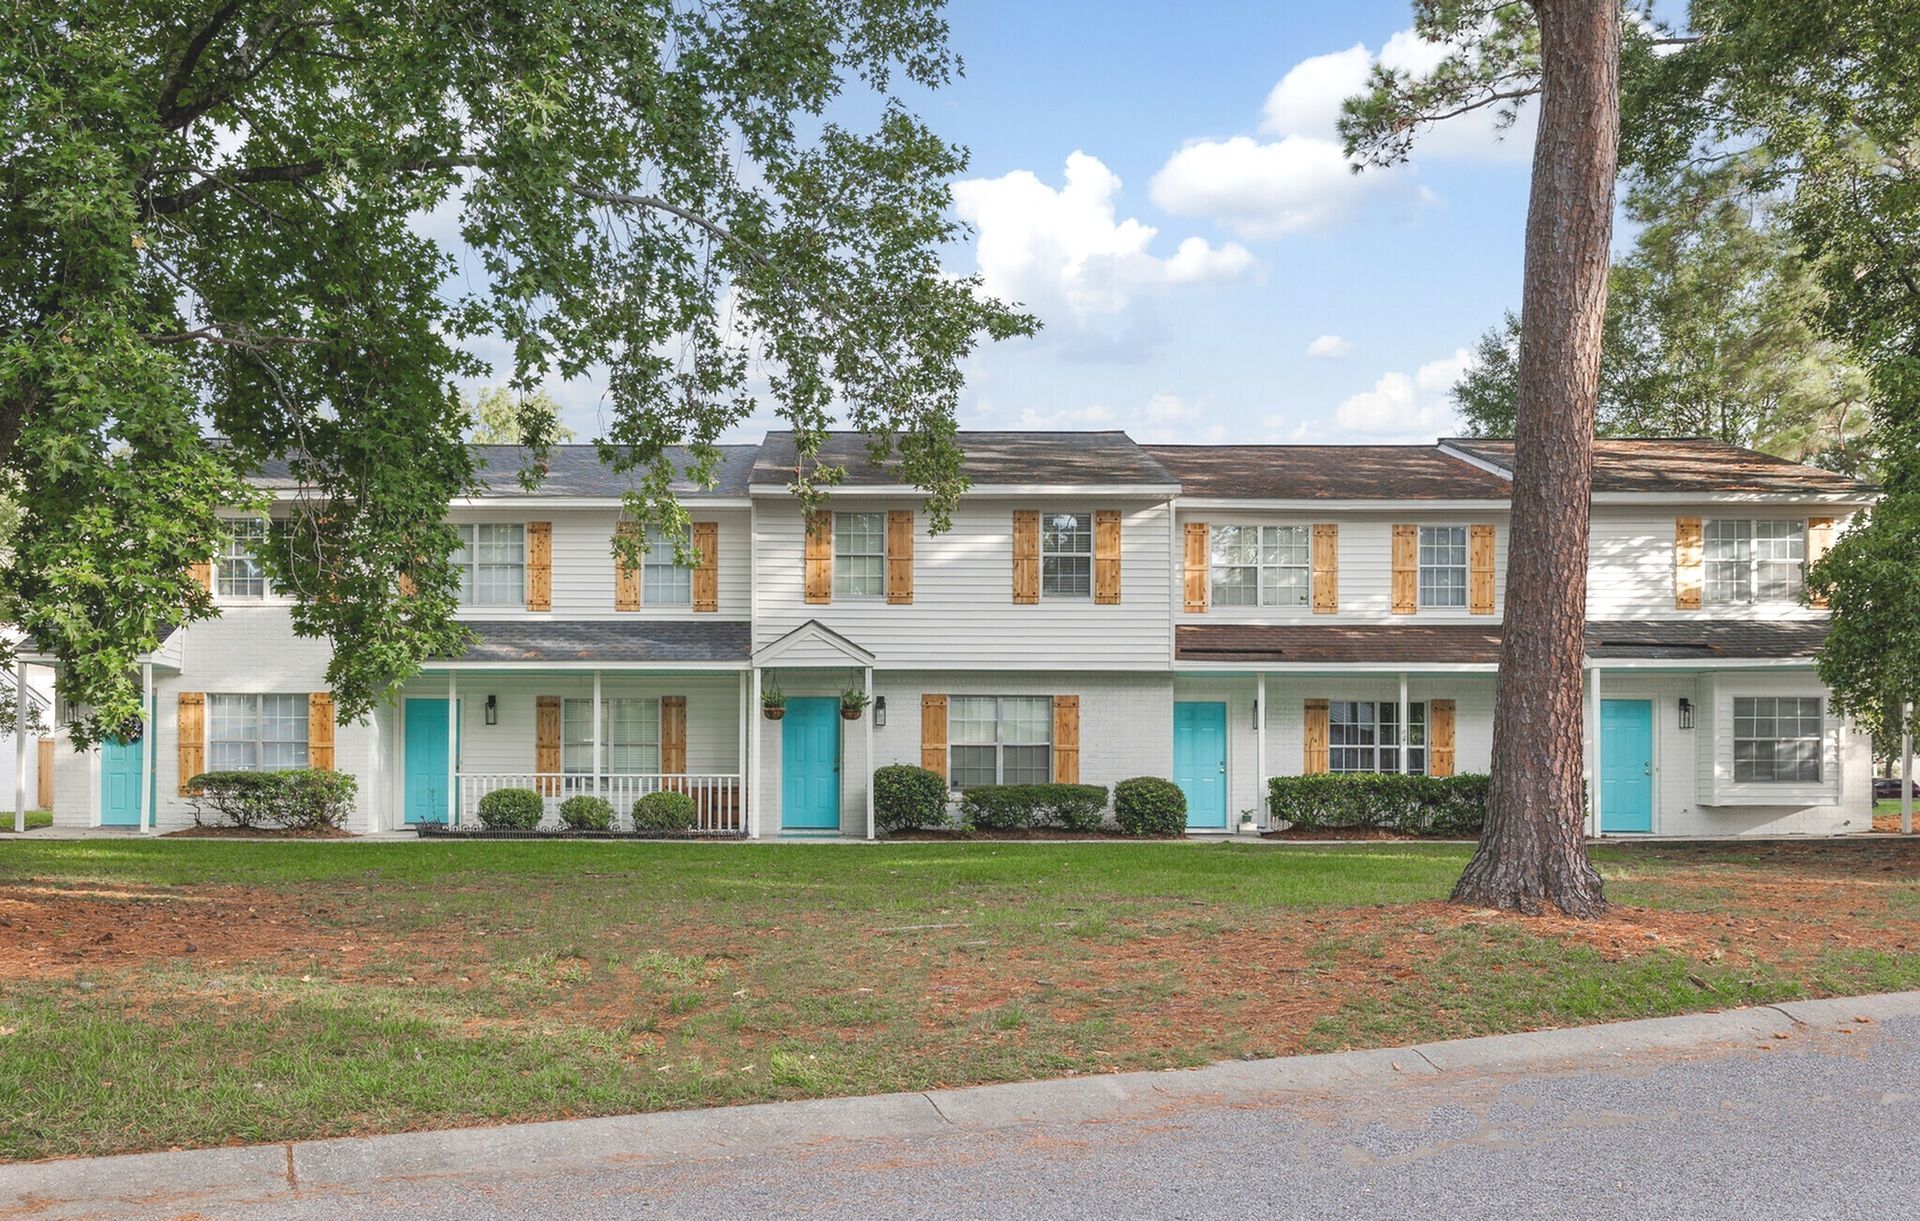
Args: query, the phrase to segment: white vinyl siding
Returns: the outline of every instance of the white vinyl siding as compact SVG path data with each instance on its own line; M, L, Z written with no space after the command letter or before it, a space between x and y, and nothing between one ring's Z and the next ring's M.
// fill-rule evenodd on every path
M463 523L455 526L462 542L451 558L460 575L460 601L463 606L502 606L523 605L525 601L525 528L519 523Z
M835 514L834 529L833 590L835 597L880 597L885 595L885 558L886 514L882 512L841 512Z
M1397 772L1401 770L1398 743L1398 705L1387 701L1329 701L1329 770L1338 773ZM1418 775L1426 772L1426 705L1422 700L1409 703L1409 770Z
M1823 726L1821 699L1817 697L1739 697L1734 699L1734 779L1736 783L1817 783L1822 780Z
M207 699L207 768L212 771L269 771L308 766L308 696L304 694L208 694Z
M653 774L659 772L660 704L657 698L616 698L604 700L601 733L601 772L605 774ZM563 771L570 774L589 774L594 771L592 700L573 698L562 700Z
M1051 779L1052 700L1047 697L1008 697L956 696L951 699L949 717L950 781L955 788L1005 784L1045 783Z
M642 604L654 606L691 606L691 568L678 563L675 537L650 524L646 529L646 548L642 568Z
M1466 526L1422 526L1418 534L1418 571L1419 605L1423 607L1445 608L1466 606L1468 577L1467 532Z
M259 517L226 520L222 534L221 548L217 557L215 593L223 599L244 600L258 600L266 597L269 591L264 569L257 555L267 537L268 523Z
M1041 597L1046 598L1090 598L1092 593L1093 526L1091 513L1067 513L1047 512L1041 518Z
M1305 606L1310 592L1310 540L1307 526L1215 525L1210 530L1211 601L1214 606Z

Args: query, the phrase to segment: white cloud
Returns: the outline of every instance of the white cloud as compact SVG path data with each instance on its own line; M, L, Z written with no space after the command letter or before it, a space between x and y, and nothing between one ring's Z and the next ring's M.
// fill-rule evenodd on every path
M1393 370L1381 376L1371 390L1350 396L1335 407L1333 429L1343 437L1383 442L1427 442L1456 431L1454 408L1448 391L1474 363L1472 351L1460 347L1450 356L1421 365L1412 375Z
M1333 137L1343 101L1363 90L1374 59L1364 44L1357 43L1348 50L1307 58L1290 69L1272 89L1263 108L1262 130L1275 135L1306 134L1326 138Z
M1351 341L1335 334L1324 334L1314 339L1305 349L1305 356L1312 359L1340 359L1350 354L1355 347Z
M1092 316L1119 314L1138 296L1171 286L1235 280L1255 269L1255 258L1245 247L1230 242L1217 247L1196 236L1184 239L1169 258L1161 258L1148 251L1159 230L1134 218L1118 219L1114 201L1122 181L1096 157L1077 151L1067 158L1063 185L1058 190L1024 169L993 179L965 180L952 187L957 214L977 229L977 263L989 292L1024 303L1044 318L1069 316L1079 323Z

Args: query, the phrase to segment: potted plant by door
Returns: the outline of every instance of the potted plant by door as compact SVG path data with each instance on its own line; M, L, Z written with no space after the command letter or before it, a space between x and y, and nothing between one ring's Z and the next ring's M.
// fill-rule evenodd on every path
M778 721L783 718L786 710L787 698L784 693L776 688L770 688L762 692L761 702L763 714L769 721Z
M850 688L842 692L840 709L843 719L851 721L859 719L870 698L862 691Z

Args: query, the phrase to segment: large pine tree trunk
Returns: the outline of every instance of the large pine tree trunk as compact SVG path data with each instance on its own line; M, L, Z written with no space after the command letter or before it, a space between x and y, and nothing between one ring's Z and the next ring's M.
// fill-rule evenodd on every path
M1583 836L1582 662L1586 603L1592 449L1618 145L1618 70L1621 11L1617 0L1533 0L1541 27L1541 106L1527 223L1503 653L1496 699L1488 818L1478 849L1453 892L1457 901L1534 914L1551 906L1581 918L1605 911L1600 877L1588 861Z

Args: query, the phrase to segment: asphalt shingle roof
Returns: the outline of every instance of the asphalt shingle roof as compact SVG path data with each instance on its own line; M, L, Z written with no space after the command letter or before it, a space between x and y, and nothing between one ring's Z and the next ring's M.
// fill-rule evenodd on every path
M697 621L521 620L473 620L464 623L477 637L460 660L499 662L584 661L617 662L729 662L746 660L750 654L750 625L742 621Z
M1497 665L1501 655L1502 633L1499 624L1393 624L1333 625L1182 624L1176 631L1176 657L1186 661L1297 663L1334 665L1362 663ZM1825 637L1828 624L1823 620L1768 621L1618 620L1589 622L1586 632L1586 654L1598 660L1812 658Z
M1600 493L1701 492L1809 494L1867 494L1871 487L1848 476L1705 438L1601 438L1596 440L1593 490ZM1510 439L1448 439L1443 443L1512 472L1514 444Z
M1164 466L1123 432L961 431L956 438L964 453L963 472L974 485L1171 485L1177 482ZM854 432L829 433L815 461L818 465L845 466L847 486L891 485L902 482L893 459L878 465L869 458L866 434ZM753 469L752 482L757 485L784 485L794 480L799 460L793 432L779 431L768 433Z
M617 497L629 490L636 473L616 472L602 461L595 446L557 445L549 450L547 474L531 493L521 485L519 474L528 464L530 451L521 445L471 445L483 493L490 496L561 497ZM681 474L671 485L676 494L691 499L703 496L744 496L758 447L754 445L721 445L715 487L702 489L683 473L693 457L685 447L669 447L669 458ZM267 488L282 489L295 487L284 459L268 462L252 482Z
M1173 474L1189 497L1308 500L1442 499L1505 499L1511 492L1510 480L1443 452L1436 445L1255 445L1233 446L1157 445L1144 447Z

